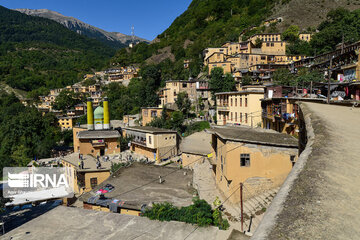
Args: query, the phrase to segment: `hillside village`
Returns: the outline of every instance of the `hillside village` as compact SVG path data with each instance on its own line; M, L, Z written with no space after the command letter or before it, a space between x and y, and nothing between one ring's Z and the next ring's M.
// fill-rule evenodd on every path
M84 75L81 81L62 88L51 89L48 95L22 100L22 105L35 107L42 115L55 114L58 128L72 136L72 142L64 149L55 149L49 158L34 158L25 166L32 171L40 166L51 167L61 166L66 168L66 178L74 191L74 195L51 197L45 194L16 195L5 204L6 209L1 226L6 237L20 236L34 228L31 237L39 231L41 237L47 237L39 227L57 218L62 221L59 232L77 223L80 227L94 228L95 236L101 238L114 233L116 237L137 237L129 233L146 234L138 229L150 225L147 235L150 239L255 239L281 239L281 233L274 232L266 233L269 238L261 238L269 223L277 225L272 229L284 229L285 219L295 220L289 209L275 209L278 203L294 206L283 194L289 194L292 200L303 197L302 201L296 202L299 206L311 199L294 179L305 179L299 172L308 174L317 182L318 176L313 176L305 166L312 163L311 150L315 155L321 145L314 145L328 137L331 142L338 136L336 130L330 134L324 131L335 128L339 121L335 113L340 112L349 117L349 122L359 117L360 87L360 42L338 44L333 50L311 56L303 54L289 54L289 40L284 32L258 33L248 36L243 31L235 42L224 42L220 47L208 47L202 50L202 71L197 76L186 79L162 79L161 85L156 91L154 105L140 107L122 114L122 119L113 119L115 99L110 95L112 87L125 88L137 79L142 79L142 66L138 64L122 66L114 64L101 71L90 72ZM300 31L296 35L296 41L310 42L314 34ZM268 27L277 22L281 22L283 18L272 18L262 22L260 26ZM31 215L32 210L34 217L26 224L19 223L20 214ZM130 221L135 229L124 228L120 230L117 222L127 225ZM182 68L191 69L191 60L185 59ZM339 129L352 136L350 129L337 125ZM95 219L106 225L101 232ZM166 235L162 238L153 229L160 229ZM289 239L297 239L298 235L292 232ZM78 236L82 234L78 228L72 232ZM320 154L318 160L322 161L327 157ZM326 200L320 198L316 201L326 204ZM332 182L322 178L325 185ZM278 213L283 219L274 219ZM304 186L312 186L305 181ZM63 235L72 238L67 232ZM108 228L119 229L114 232ZM306 220L300 222L306 226Z

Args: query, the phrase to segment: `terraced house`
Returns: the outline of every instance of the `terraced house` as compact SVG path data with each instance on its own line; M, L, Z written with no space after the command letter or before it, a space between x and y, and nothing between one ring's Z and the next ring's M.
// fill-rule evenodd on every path
M260 99L262 99L264 94L264 89L260 86L250 86L244 87L239 91L233 92L224 92L216 94L217 108L217 125L245 125L253 127L259 126L261 123L261 103Z

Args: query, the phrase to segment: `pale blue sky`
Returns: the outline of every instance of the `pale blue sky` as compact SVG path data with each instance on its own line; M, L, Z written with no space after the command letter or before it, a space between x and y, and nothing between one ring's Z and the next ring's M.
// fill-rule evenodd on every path
M191 2L191 0L135 0L131 1L117 0L55 0L1 0L0 5L11 9L18 8L40 9L44 8L56 11L66 16L71 16L89 24L103 29L107 31L119 32L130 35L131 33L131 26L134 25L135 29L135 35L150 40L154 39L157 35L163 32L166 28L170 26L174 19L185 11Z

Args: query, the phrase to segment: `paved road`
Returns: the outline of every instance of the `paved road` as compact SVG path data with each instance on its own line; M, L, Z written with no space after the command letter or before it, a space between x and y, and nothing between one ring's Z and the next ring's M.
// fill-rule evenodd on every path
M296 180L291 190L272 232L268 235L268 239L360 239L360 116L360 109L352 109L348 107L311 103L304 103L304 109L311 113L310 118L314 129L315 137L312 152L308 159L306 164Z

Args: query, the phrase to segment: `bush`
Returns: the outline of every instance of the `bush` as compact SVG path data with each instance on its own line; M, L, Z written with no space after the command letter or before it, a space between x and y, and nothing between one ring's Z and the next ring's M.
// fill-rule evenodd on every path
M185 207L178 208L167 202L163 203L155 203L151 209L146 210L143 216L147 217L152 220L169 221L179 221L194 224L201 226L208 226L213 225L225 230L230 226L227 220L223 220L221 213L218 209L212 210L210 205L204 200L200 200L199 198L194 198L192 205Z
M196 132L200 132L206 129L210 128L210 126L209 122L205 121L201 121L199 122L191 123L191 124L186 126L186 130L184 134L186 136L188 136Z

